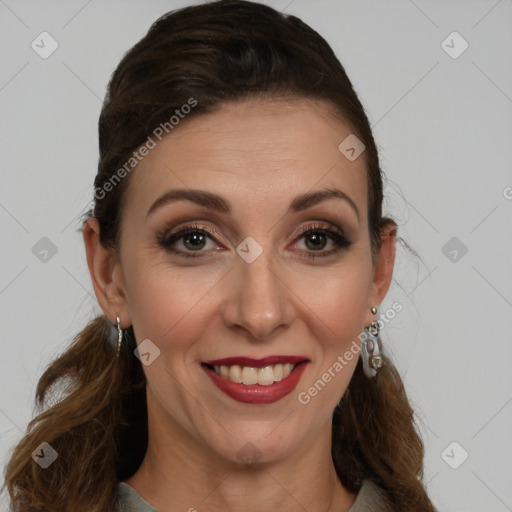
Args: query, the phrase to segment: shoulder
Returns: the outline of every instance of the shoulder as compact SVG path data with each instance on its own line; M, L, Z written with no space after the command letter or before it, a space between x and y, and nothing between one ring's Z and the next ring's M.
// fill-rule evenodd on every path
M385 490L369 479L365 479L358 493L356 500L348 512L392 512Z
M130 486L124 482L118 482L116 490L116 504L114 510L111 512L160 512L147 502Z

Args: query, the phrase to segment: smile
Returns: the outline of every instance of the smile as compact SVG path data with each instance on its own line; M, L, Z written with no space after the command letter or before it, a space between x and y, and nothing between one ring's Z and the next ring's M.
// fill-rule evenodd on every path
M272 356L259 360L245 357L221 359L202 363L203 367L212 381L219 389L232 398L238 401L248 403L271 403L279 400L293 391L297 385L309 360L302 356Z
M221 365L217 365L213 366L215 372L233 382L248 385L252 385L257 384L267 386L280 381L287 377L292 372L296 365L287 364L278 364L261 368L254 368L246 366L232 365L233 366Z

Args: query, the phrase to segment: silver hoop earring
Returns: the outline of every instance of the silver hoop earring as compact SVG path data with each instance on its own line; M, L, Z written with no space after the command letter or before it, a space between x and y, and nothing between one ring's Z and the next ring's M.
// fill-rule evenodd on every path
M364 326L364 337L361 346L362 362L365 375L369 378L374 378L376 375L378 370L382 367L383 361L379 346L378 336L380 329L378 322L374 321L368 326ZM375 315L377 311L375 307L373 306L371 310Z
M118 334L117 348L116 351L116 357L119 358L120 351L122 343L123 337L123 330L122 330L120 325L120 321L119 317L116 317Z

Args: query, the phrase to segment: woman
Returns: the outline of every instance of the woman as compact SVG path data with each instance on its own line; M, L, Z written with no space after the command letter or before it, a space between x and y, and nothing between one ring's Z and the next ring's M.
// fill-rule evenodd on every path
M67 395L30 422L28 435L17 446L5 471L13 511L140 512L265 510L350 511L434 511L422 483L423 448L400 377L390 360L380 351L378 307L389 289L395 258L396 222L382 215L383 186L377 150L366 115L343 68L324 39L298 19L253 2L225 0L187 8L163 15L125 56L112 76L99 121L100 162L94 185L95 205L83 223L83 237L93 286L104 315L91 321L64 354L52 363L39 381L36 398L41 406L59 389Z

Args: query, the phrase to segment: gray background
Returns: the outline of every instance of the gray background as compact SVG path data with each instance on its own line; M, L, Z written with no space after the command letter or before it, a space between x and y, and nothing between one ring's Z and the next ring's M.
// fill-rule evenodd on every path
M416 258L399 245L394 281L382 310L397 300L405 308L383 329L383 340L403 375L426 447L425 477L431 497L440 510L500 512L512 509L512 403L511 345L512 272L512 169L512 0L436 1L417 0L341 1L274 0L268 4L303 18L329 40L345 67L369 115L388 179L386 211L398 220L400 235L419 253ZM99 310L91 287L78 220L90 203L97 162L97 121L108 78L125 52L144 35L152 22L164 12L192 3L184 1L30 1L0 0L0 107L2 149L0 203L0 222L2 233L0 276L1 343L0 374L0 452L2 468L14 443L20 439L33 412L33 399L37 381L46 365ZM60 45L52 55L44 60L30 46L46 30ZM456 30L470 46L457 59L449 55L462 49L462 41L449 35ZM44 237L50 239L57 252L43 259Z

